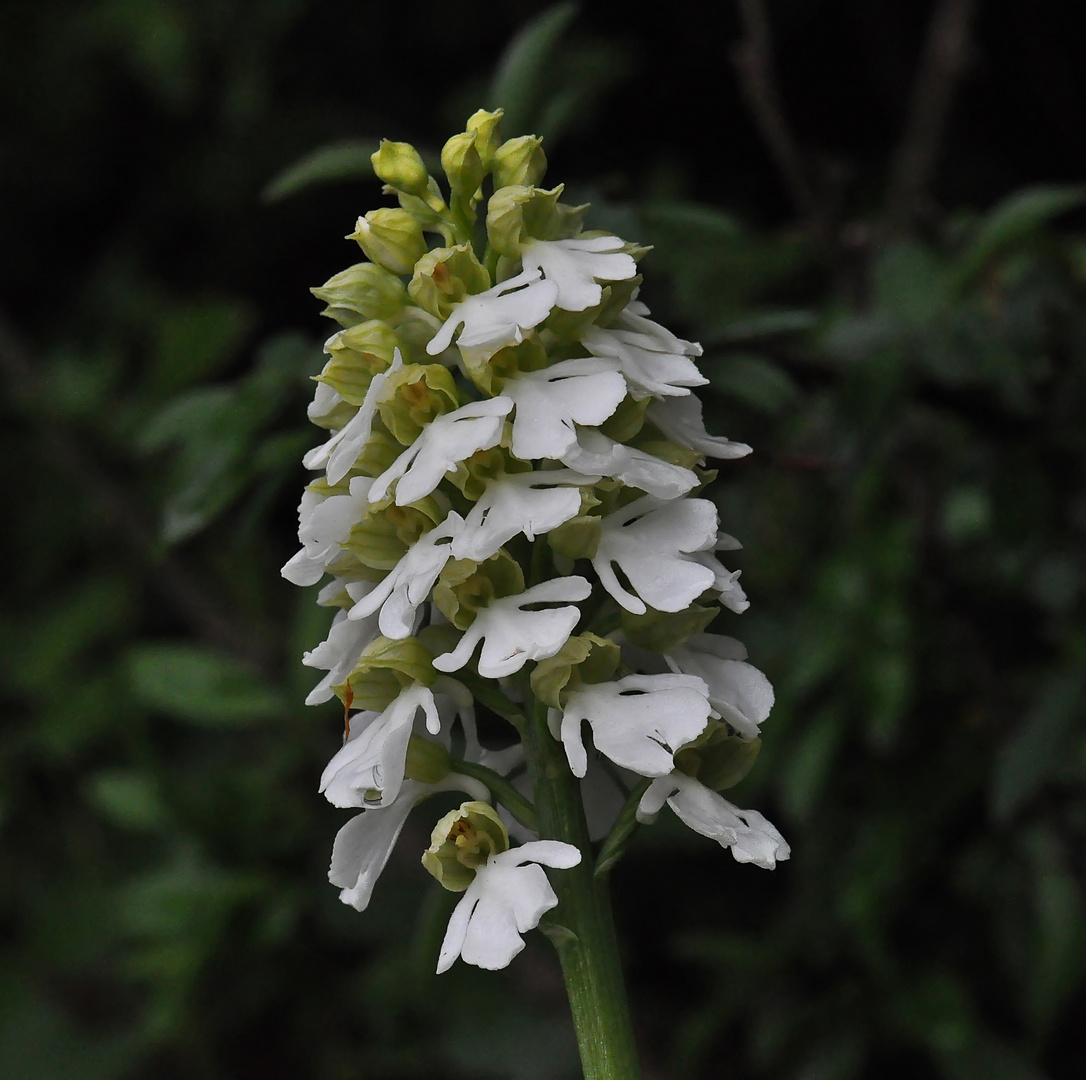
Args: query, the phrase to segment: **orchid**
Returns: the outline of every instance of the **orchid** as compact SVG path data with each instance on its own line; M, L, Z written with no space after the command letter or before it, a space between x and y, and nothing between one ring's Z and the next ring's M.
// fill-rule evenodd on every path
M560 735L573 775L583 778L587 768L587 757L581 736L581 724L586 721L591 726L595 747L615 764L643 776L664 776L674 769L673 751L696 738L705 727L712 711L705 682L696 676L677 674L631 675L614 682L586 685L570 693L560 720Z
M525 271L540 269L547 280L557 287L556 306L568 311L582 311L600 303L602 298L602 288L597 281L618 281L632 278L636 273L636 264L632 256L623 251L624 242L615 236L599 236L590 238L547 241L534 240L524 245L520 254Z
M621 993L608 910L596 883L620 855L639 821L649 824L666 804L687 825L730 849L736 859L769 868L788 857L788 845L765 818L720 796L752 767L773 701L772 687L732 637L702 632L716 613L729 620L749 604L737 578L718 556L740 545L721 528L715 503L691 495L711 479L703 459L743 457L750 447L707 433L694 389L706 383L695 362L702 349L653 321L637 298L639 248L617 236L583 233L584 208L561 204L562 187L539 188L546 161L536 137L500 141L498 113L480 111L441 153L447 194L408 144L383 143L373 160L376 173L401 204L362 216L353 236L369 258L317 290L346 328L330 339L309 417L332 433L303 460L324 474L301 496L298 551L281 572L294 584L315 585L328 575L317 602L336 609L326 639L304 655L304 663L326 673L305 699L315 705L339 697L348 729L320 778L320 790L337 807L362 808L336 835L329 875L344 902L363 910L412 809L440 791L460 791L471 800L439 818L421 863L443 888L461 893L436 960L441 973L459 958L483 968L505 967L549 910L571 994L593 1005L578 1012L580 1026L610 1017L580 1039L588 1060L606 1045L609 1076L637 1075L629 1022L615 1002ZM507 738L490 747L491 724L505 721Z
M579 608L569 606L533 611L524 610L530 605L586 600L591 590L589 582L582 577L572 576L548 581L517 595L496 600L479 613L454 650L436 657L432 663L436 670L446 672L457 671L468 662L479 642L483 643L477 666L479 674L486 678L498 679L519 671L528 660L538 660L554 655L566 641L580 617Z
M514 401L516 408L512 433L512 453L520 459L546 458L558 459L574 445L577 439L575 424L601 425L615 410L626 395L626 380L604 362L593 358L577 358L557 363L542 371L525 373L504 384L503 393Z
M398 457L396 461L374 481L369 493L370 503L384 500L392 484L396 483L395 504L400 507L415 502L432 492L455 465L474 453L497 445L501 438L502 419L513 407L513 401L505 396L464 405L450 413L435 417L414 443Z
M716 537L717 511L711 502L699 499L687 499L675 505L646 495L603 519L599 546L592 561L602 584L625 609L636 614L644 614L647 604L661 611L682 611L699 595L713 586L716 576L713 570L689 556L713 545ZM634 592L626 589L617 578L613 565L621 569Z

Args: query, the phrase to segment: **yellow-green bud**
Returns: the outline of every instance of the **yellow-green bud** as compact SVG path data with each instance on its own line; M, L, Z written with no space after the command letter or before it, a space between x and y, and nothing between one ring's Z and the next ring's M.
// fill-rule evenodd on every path
M409 740L406 754L405 771L406 778L420 783L431 784L437 783L444 779L451 772L451 760L448 750L441 743L412 734Z
M532 672L530 679L532 690L536 698L553 708L563 708L563 692L584 685L609 681L614 677L620 662L620 648L614 641L589 633L571 636L555 656L540 661Z
M441 163L453 193L464 202L471 201L477 192L485 174L485 170L476 146L476 135L472 132L465 132L454 136L445 143L441 153Z
M416 264L413 276L408 288L411 298L421 307L443 321L449 317L453 307L468 296L482 292L490 287L489 274L476 257L471 245L466 243L450 248L436 248L426 253Z
M495 151L492 166L495 189L511 185L534 187L543 179L547 168L547 160L541 148L542 139L535 135L517 137L506 141Z
M427 192L429 176L422 158L410 143L382 140L379 148L370 158L377 177L398 191L417 196L424 196Z
M331 358L316 380L328 384L352 405L361 405L374 375L384 371L392 364L399 339L393 330L381 320L370 320L342 330L331 338L325 348Z
M408 506L396 506L389 500L384 504L369 505L358 522L353 527L343 548L366 568L386 572L392 569L419 537L444 519L448 511L430 495ZM395 461L403 447L374 422L371 436L356 467L366 475L376 476Z
M635 615L626 611L622 612L620 625L625 635L632 643L655 652L667 653L696 634L703 632L719 612L719 607L704 606L695 602L682 611L674 613L662 612L650 608L644 615Z
M365 320L389 318L398 313L407 303L406 290L401 280L374 262L356 264L330 278L324 285L310 289L311 293L329 305L321 314L334 319L347 328Z
M438 675L432 667L432 654L415 638L393 639L380 635L363 650L351 673L343 683L333 686L333 690L348 707L382 711L406 688L418 683L429 686Z
M395 274L401 275L411 273L416 262L427 250L420 223L409 212L398 208L382 208L370 212L357 220L355 232L346 238L357 241L369 259Z
M389 377L378 410L383 422L391 434L404 446L411 445L434 418L458 408L460 402L453 377L447 368L439 364L418 365L412 364L400 368Z
M490 169L495 151L500 142L499 125L504 112L500 108L492 112L480 109L469 118L466 125L466 130L476 135L476 148L485 171Z
M519 258L521 246L525 236L524 207L533 198L533 189L518 184L497 189L488 201L486 223L489 242L497 252L512 259Z
M478 868L485 865L490 856L509 850L508 833L496 811L485 802L471 801L463 804L440 819L431 834L431 844L422 857L423 866L444 888L454 892L463 892L474 878Z
M759 753L762 741L758 738L747 739L731 734L724 724L711 720L703 733L695 741L676 752L674 758L677 770L697 779L708 788L717 791L725 790L736 785L750 773Z
M455 559L448 562L443 569L433 592L433 603L451 623L463 631L470 626L480 610L488 606L492 600L524 592L524 578L520 566L502 549L480 564L468 559Z

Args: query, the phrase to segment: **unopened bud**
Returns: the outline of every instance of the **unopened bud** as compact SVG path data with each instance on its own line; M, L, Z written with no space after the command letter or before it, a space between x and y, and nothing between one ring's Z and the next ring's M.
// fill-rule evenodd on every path
M403 209L383 208L369 212L357 220L355 232L346 238L357 241L369 259L395 274L411 274L415 263L427 250L421 226L413 216Z
M466 130L476 135L476 148L485 171L490 169L495 151L500 142L499 124L505 110L498 109L491 112L481 109L474 113L467 122Z
M391 318L400 312L407 303L407 293L400 279L375 263L358 263L333 276L324 285L309 290L329 306L321 313L334 319L346 328L366 320Z
M454 306L469 296L485 291L490 285L489 273L478 261L470 244L466 243L452 248L439 248L429 251L417 262L408 291L415 303L441 320L448 318Z
M476 146L476 135L471 132L465 132L448 139L441 152L441 163L453 193L465 201L471 199L477 192L485 174L484 168Z
M516 185L535 187L542 181L547 169L547 160L541 148L542 139L534 135L516 137L505 142L495 150L492 166L495 188Z
M421 197L427 193L429 177L424 162L416 149L410 143L382 140L379 149L370 157L377 177L398 191Z

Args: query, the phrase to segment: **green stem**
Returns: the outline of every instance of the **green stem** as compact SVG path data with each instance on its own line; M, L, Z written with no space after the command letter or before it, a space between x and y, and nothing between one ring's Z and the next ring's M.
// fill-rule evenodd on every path
M486 785L493 795L513 816L525 828L538 832L539 826L536 812L531 803L497 772L481 764L465 761L454 761L452 767L453 772L472 777L479 780Z
M617 942L605 879L594 875L594 862L577 779L572 775L560 744L551 735L546 725L547 706L535 701L523 736L542 837L575 845L583 853L579 866L552 874L552 883L559 900L552 922L559 924L550 934L558 951L577 1037L585 1080L638 1080L640 1070L618 954Z

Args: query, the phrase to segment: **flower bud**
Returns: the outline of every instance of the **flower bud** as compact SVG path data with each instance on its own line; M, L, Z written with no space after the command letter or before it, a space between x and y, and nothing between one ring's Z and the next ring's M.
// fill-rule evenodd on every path
M712 720L700 737L675 753L676 769L694 778L707 787L716 791L725 790L736 785L750 773L759 753L762 741L758 738L747 739L731 734L725 724Z
M509 847L508 833L495 810L485 802L471 801L463 804L440 819L431 834L431 845L422 856L423 867L445 888L454 892L463 892L474 878L478 868L485 865L490 856L506 851Z
M405 778L424 784L435 784L444 779L451 772L451 760L448 750L440 743L430 739L426 739L413 734L410 738L406 754L405 771Z
M371 161L377 177L398 191L417 196L426 195L429 177L424 162L415 148L410 143L382 140L378 151L371 155Z
M343 326L350 327L365 320L390 318L403 309L407 301L406 291L402 282L396 276L374 263L358 263L333 276L324 285L310 289L312 294L329 305L321 314L334 319Z
M502 255L512 259L519 258L521 245L525 238L524 206L532 200L532 189L524 186L514 185L498 188L488 201L486 223L488 238L492 247Z
M416 304L443 321L449 317L454 306L464 300L467 296L483 292L490 287L490 278L486 270L478 261L470 244L466 243L452 248L436 248L426 253L416 264L413 276L407 290Z
M418 683L427 686L432 684L437 674L432 667L432 654L416 638L394 639L379 635L363 650L354 668L343 683L332 687L337 696L355 708L383 711L404 689Z
M492 166L495 188L516 185L532 187L538 185L545 175L547 167L546 158L541 148L542 139L536 136L521 136L504 142L495 152Z
M338 332L326 343L325 350L331 357L316 380L328 384L352 405L361 405L373 376L384 371L392 364L399 340L394 331L382 320L368 320Z
M484 170L490 170L495 151L500 142L499 125L504 111L500 108L492 112L480 109L469 118L466 125L466 130L476 135L476 149L480 157Z
M382 208L370 212L357 220L355 232L346 238L357 241L369 259L394 274L401 275L411 273L416 261L426 253L427 248L419 222L406 210L394 208Z
M472 199L477 192L485 174L485 170L476 146L476 135L472 132L465 132L454 136L445 143L441 153L441 163L453 193L465 202Z

